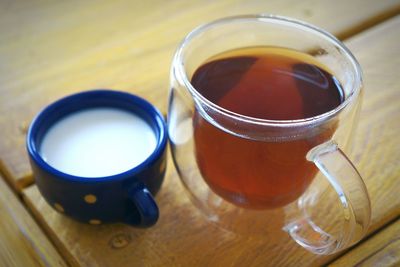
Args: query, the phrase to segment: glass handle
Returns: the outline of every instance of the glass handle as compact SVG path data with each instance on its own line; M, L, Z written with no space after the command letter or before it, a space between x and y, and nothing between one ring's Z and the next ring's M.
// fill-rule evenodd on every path
M307 155L307 160L312 161L325 176L338 195L343 212L343 225L341 232L334 235L327 233L319 227L303 212L301 216L288 224L284 228L295 241L303 247L316 254L332 254L348 247L359 241L365 234L369 224L371 215L371 209L369 197L364 183L359 173L351 162L334 141L329 141L312 149ZM301 201L298 202L299 206L301 206Z

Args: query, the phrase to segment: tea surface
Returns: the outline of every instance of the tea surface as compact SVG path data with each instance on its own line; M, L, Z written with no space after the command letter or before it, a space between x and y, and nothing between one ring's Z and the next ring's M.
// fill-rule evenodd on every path
M341 86L337 79L319 65L311 56L291 50L279 48L246 48L248 49L236 50L218 55L216 59L211 60L197 69L192 78L191 82L198 91L209 100L228 110L244 115L257 118L273 120L291 120L308 118L319 115L332 110L342 103L343 95Z
M343 92L339 81L310 56L293 50L268 47L262 48L258 47L231 51L214 57L196 70L191 80L195 89L210 101L226 109L242 115L269 120L294 120L317 116L334 109L343 102ZM273 208L283 206L295 200L305 191L318 171L314 164L306 160L306 153L315 146L329 140L336 129L335 123L326 126L319 133L296 140L277 142L260 141L242 138L228 133L212 125L196 110L193 120L196 160L203 177L212 190L226 200L239 206L258 209Z

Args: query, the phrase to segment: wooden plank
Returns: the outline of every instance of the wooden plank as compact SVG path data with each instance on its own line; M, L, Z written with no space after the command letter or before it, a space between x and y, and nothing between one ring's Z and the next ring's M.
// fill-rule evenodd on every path
M358 266L363 267L372 266L400 266L400 220L397 220L361 244L332 263L330 266L335 267Z
M400 175L400 146L399 142L400 128L399 120L400 116L400 84L398 80L398 67L400 63L400 58L396 55L400 54L400 16L397 16L389 21L367 31L346 42L347 46L352 50L359 61L364 71L364 77L365 91L361 117L355 137L351 157L360 171L366 183L371 199L373 215L370 230L374 231L400 215L400 200L398 196L400 189L399 179Z
M255 238L234 234L216 227L205 219L186 197L170 158L166 180L160 193L157 198L162 213L159 223L150 229L135 229L124 225L92 226L80 224L66 218L53 211L43 200L35 186L23 191L27 202L37 217L46 228L51 237L58 243L64 254L71 262L77 262L83 266L94 264L102 266L140 266L144 265L157 266L288 266L320 265L332 260L333 256L315 256L300 248L283 233L278 231L272 236ZM400 84L398 80L397 68L400 64L399 52L400 20L399 16L349 40L347 44L353 50L360 61L365 73L365 99L358 132L356 136L353 157L365 179L372 200L372 223L370 233L400 214L400 201L398 194L400 187L398 180L400 172L400 151L397 137L400 135L400 125L398 121L400 114L400 108L398 100L400 96Z
M196 26L222 16L250 13L274 13L305 20L320 26L340 36L346 36L395 13L400 10L400 0L392 0L316 1L312 0L234 1L134 1L55 1L43 0L32 2L1 1L0 6L0 80L1 85L0 112L0 125L8 125L0 130L0 168L12 184L19 190L33 181L24 146L26 130L33 116L47 104L65 95L90 88L113 88L133 92L148 99L163 111L166 111L169 71L172 55L179 41L192 29Z
M1 216L0 223L0 266L66 266L65 262L24 207L20 201L13 193L0 175L0 212Z
M24 199L45 228L50 237L56 242L65 259L74 265L85 266L268 266L268 262L276 266L293 265L295 258L284 258L282 253L293 252L294 243L289 247L275 246L277 242L268 243L273 239L281 238L281 242L291 243L287 235L281 232L267 240L263 238L248 238L244 236L240 236L220 228L211 223L194 207L186 196L181 184L177 179L175 171L170 160L167 167L168 172L164 186L156 199L160 207L161 215L157 224L150 229L138 229L120 224L94 226L76 222L61 215L52 209L41 196L35 185L23 190ZM298 255L306 256L310 254L303 250L296 250ZM309 258L305 261L301 259L300 263L305 263Z

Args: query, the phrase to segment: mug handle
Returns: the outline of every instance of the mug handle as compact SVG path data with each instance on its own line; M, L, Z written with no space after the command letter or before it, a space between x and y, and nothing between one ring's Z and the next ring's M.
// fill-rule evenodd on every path
M129 214L125 221L128 224L138 227L145 227L143 228L149 227L153 225L157 222L159 215L159 210L157 205L152 195L144 184L139 182L132 185L128 191L128 196L133 205L136 207L138 214Z
M299 245L316 254L332 254L348 247L359 241L365 234L370 222L371 214L371 206L369 197L364 183L360 175L352 163L334 141L331 140L310 150L307 156L307 160L312 161L327 179L338 195L343 212L343 227L341 233L334 236L324 231L320 228L303 212L302 216L284 227L284 229ZM304 205L299 201L298 206Z

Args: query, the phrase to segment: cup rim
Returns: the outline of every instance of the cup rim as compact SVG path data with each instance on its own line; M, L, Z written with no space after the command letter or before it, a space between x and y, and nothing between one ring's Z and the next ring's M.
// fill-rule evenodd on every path
M232 119L259 126L276 127L303 127L322 123L336 116L350 104L359 95L363 85L362 71L360 65L357 60L348 48L343 43L330 33L314 25L292 18L271 14L250 14L246 15L232 16L219 19L213 21L199 26L194 29L182 40L177 49L174 56L172 69L180 78L186 88L188 88L194 99L214 111ZM184 60L184 50L190 41L209 29L234 22L240 21L259 21L267 23L275 23L288 25L298 27L310 31L326 39L344 52L344 54L351 64L355 74L355 78L351 86L352 90L349 96L338 106L334 109L319 115L303 119L287 120L274 120L257 118L244 115L234 112L219 106L206 98L195 89L186 75Z
M167 145L167 133L165 121L160 111L148 101L136 95L126 92L107 89L94 89L92 90L75 93L59 99L43 108L34 118L31 123L28 130L26 140L26 148L31 159L44 170L49 173L53 173L55 177L64 180L77 182L90 183L107 182L126 179L139 173L161 157ZM123 172L108 176L92 177L79 176L60 171L49 164L40 156L38 144L34 140L40 126L40 121L49 114L59 107L68 104L82 97L94 96L95 95L100 95L106 99L109 97L122 97L134 105L139 107L148 114L150 118L154 121L159 131L159 139L158 137L156 147L152 153L141 163ZM93 108L95 107L89 107L87 108L83 108L70 112L70 114L84 110ZM126 110L123 108L114 107L117 109ZM109 107L111 106L104 105L104 107ZM50 125L46 131L51 127ZM101 105L96 107L102 107ZM55 123L59 120L57 119Z

